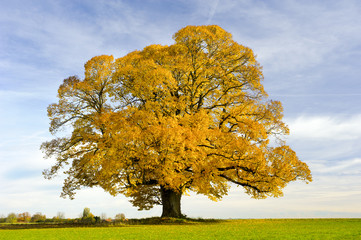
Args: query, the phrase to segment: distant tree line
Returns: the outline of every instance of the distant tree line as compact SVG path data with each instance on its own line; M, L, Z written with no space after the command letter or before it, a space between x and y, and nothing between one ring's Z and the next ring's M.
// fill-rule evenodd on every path
M18 213L20 214L13 213L9 213L6 218L4 215L0 216L0 223L8 223L12 224L19 223L83 223L88 224L104 222L121 222L128 221L123 213L116 214L114 219L110 218L107 218L106 214L102 212L101 216L96 216L91 213L90 209L86 207L81 215L77 218L65 218L65 214L62 212L58 212L57 215L51 218L48 218L40 212L38 212L32 215L28 212Z

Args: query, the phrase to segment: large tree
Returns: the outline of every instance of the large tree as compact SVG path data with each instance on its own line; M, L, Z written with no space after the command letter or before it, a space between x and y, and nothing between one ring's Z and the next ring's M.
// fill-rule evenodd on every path
M282 195L282 189L291 181L299 180L312 181L311 174L307 165L299 160L295 153L281 138L290 132L282 120L282 107L280 102L269 100L262 84L263 77L261 69L251 49L233 41L231 34L216 26L187 26L174 35L175 44L169 46L151 45L140 51L135 51L115 60L112 56L97 56L86 62L84 80L74 76L65 79L58 91L58 103L48 106L48 114L51 121L50 130L53 135L60 129L68 129L66 134L43 143L41 147L47 157L55 157L56 162L51 169L44 171L44 175L50 179L63 168L67 177L64 182L62 196L74 197L74 192L82 187L98 186L113 195L122 194L132 198L131 202L140 209L149 209L156 204L163 205L163 217L182 217L180 203L182 194L191 191L208 196L211 200L219 200L226 194L232 184L242 186L247 194L255 198L277 197Z

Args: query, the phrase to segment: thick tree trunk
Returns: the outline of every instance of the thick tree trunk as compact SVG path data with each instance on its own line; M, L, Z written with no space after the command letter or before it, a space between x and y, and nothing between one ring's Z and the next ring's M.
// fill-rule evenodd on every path
M181 210L181 193L161 187L161 192L162 204L163 208L162 217L171 217L180 218L182 217Z

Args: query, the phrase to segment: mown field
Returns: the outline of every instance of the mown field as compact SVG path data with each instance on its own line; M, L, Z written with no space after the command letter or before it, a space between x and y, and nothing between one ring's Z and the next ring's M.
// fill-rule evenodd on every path
M128 225L117 227L84 227L33 229L0 229L0 239L25 239L29 240L36 239L47 239L45 240L65 239L69 240L76 239L100 239L104 240L127 239L135 239L139 240L146 239L215 239L323 239L361 239L361 219L253 219L251 220L229 220L210 223L176 224L154 225Z

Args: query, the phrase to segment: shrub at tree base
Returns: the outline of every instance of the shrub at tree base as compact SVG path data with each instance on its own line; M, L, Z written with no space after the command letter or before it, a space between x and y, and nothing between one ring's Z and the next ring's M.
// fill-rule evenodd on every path
M122 194L131 198L131 202L141 210L151 208L156 204L163 204L163 217L181 217L181 196L185 193L191 191L208 196L212 200L218 200L227 194L231 184L242 186L247 194L255 198L276 197L282 196L282 190L289 182L297 180L312 181L311 174L307 165L298 159L295 153L281 137L290 133L283 119L281 102L269 100L262 84L263 76L261 69L251 49L235 42L230 33L215 25L209 26L187 26L174 35L175 44L169 46L151 45L117 59L106 55L94 57L85 64L85 79L74 76L65 79L58 91L59 102L49 105L50 132L55 135L60 129L69 128L72 133L43 143L41 147L47 157L56 157L56 164L50 169L43 172L49 179L65 166L67 177L64 182L62 196L73 198L76 191L82 187L100 186L112 195Z

